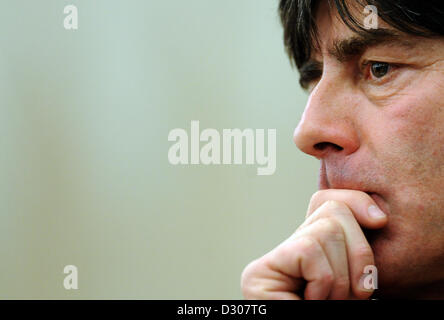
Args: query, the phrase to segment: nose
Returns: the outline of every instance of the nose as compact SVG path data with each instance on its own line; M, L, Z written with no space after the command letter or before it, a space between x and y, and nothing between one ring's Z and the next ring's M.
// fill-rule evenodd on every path
M359 147L359 136L356 130L357 125L355 119L357 101L352 91L347 89L347 85L342 81L337 81L325 79L321 79L310 95L309 99L301 119L294 133L294 142L300 150L319 159L324 159L330 155L340 153L344 155L348 155L354 153Z

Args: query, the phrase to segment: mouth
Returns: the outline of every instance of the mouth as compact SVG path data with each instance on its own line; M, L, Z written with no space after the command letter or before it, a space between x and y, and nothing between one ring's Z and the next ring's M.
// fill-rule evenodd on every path
M382 186L374 181L371 183L363 179L358 175L354 175L349 171L346 175L344 171L339 171L338 169L332 168L328 173L326 162L322 160L319 172L319 190L332 189L346 189L360 191L366 193L386 215L390 214L388 205L385 200L384 195L386 192Z

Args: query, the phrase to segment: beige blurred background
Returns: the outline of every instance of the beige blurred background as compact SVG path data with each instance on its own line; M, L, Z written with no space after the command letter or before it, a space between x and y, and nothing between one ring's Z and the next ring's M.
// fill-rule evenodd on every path
M277 13L278 0L70 0L0 0L0 299L241 299L240 275L246 264L268 251L289 236L303 219L310 196L316 189L318 162L297 150L291 136L302 113L307 97L298 86L298 73L291 69L282 44L282 33ZM257 165L175 166L168 163L167 153L172 143L167 140L169 130L177 128L189 129L191 120L199 120L201 128L250 128L277 129L277 169L273 176L256 176ZM64 5L76 4L79 14L79 30L69 32L63 28ZM79 273L79 289L67 291L63 286L63 267L69 264L77 265Z

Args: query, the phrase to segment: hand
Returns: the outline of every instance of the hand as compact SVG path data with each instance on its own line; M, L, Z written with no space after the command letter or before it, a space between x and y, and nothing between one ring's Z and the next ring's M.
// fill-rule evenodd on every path
M311 299L369 299L373 290L365 289L363 285L364 268L368 265L374 265L374 257L373 252L360 226L370 229L376 229L384 227L387 222L387 217L378 207L372 198L364 192L352 190L329 189L316 192L311 199L306 219L293 235L267 254L249 264L244 270L241 277L242 293L246 299L284 299L288 300Z

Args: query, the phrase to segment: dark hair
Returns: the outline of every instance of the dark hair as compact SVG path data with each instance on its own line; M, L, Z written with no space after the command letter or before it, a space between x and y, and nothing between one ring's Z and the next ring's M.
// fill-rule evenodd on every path
M284 44L291 61L296 64L298 69L309 60L312 50L318 46L317 30L315 20L316 11L321 1L328 1L330 8L335 8L341 18L348 27L357 33L371 33L378 31L366 30L351 13L350 4L363 6L368 5L373 5L377 7L379 17L391 26L399 31L409 34L427 37L444 36L444 0L356 0L352 1L344 0L280 0L279 9L279 14L284 30Z

